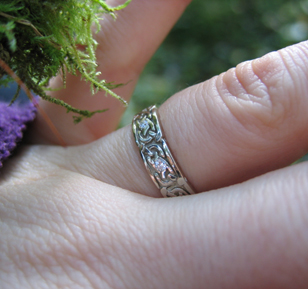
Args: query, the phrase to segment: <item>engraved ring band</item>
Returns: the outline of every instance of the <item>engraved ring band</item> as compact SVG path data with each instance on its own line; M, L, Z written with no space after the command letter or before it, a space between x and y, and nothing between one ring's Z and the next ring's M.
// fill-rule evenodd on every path
M164 137L162 131L158 118L156 106L152 106L135 115L132 124L133 134L144 164L152 180L160 191L163 197L171 197L189 195L194 194L194 192L187 180L183 175L175 161Z

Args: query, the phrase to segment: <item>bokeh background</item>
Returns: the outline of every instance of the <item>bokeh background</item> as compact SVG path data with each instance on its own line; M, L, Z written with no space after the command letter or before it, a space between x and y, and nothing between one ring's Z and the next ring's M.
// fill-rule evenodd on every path
M141 76L132 100L122 120L121 125L130 123L133 115L148 106L155 103L160 104L175 93L189 86L206 80L234 66L243 61L260 57L266 53L308 39L308 0L193 0L191 4L147 66Z

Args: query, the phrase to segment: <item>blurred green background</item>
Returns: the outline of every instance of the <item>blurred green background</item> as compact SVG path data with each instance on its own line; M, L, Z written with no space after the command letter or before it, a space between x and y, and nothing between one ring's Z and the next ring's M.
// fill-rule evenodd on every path
M133 115L148 106L155 103L160 104L175 93L191 85L201 82L230 68L243 61L259 57L271 51L276 50L308 38L308 0L299 1L295 0L290 1L282 0L193 0L191 4L147 66L141 76L132 100L122 120L121 126L130 123Z

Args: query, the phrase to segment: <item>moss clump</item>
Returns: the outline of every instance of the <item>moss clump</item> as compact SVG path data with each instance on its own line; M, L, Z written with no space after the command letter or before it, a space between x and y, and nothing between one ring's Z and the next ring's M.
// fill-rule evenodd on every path
M69 113L71 111L79 114L75 119L76 123L84 117L89 117L100 111L92 112L74 108L64 102L51 97L46 94L46 88L51 78L62 72L65 86L65 78L66 72L73 74L79 73L83 79L91 83L92 94L101 89L125 103L126 102L110 90L116 86L98 78L99 73L96 62L95 51L97 44L93 38L91 29L93 22L100 29L99 21L104 14L109 14L115 17L115 12L127 6L130 0L115 8L109 7L103 0L2 0L0 4L0 57L33 92L44 99L66 107ZM6 85L13 80L4 70L0 68L0 85Z

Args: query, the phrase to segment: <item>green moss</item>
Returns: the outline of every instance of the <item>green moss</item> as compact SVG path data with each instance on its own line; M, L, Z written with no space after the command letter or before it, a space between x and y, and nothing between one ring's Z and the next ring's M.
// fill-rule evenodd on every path
M78 113L81 117L75 117L75 121L79 121L84 117L91 117L95 112L84 111L74 108L63 102L46 95L45 88L48 84L50 79L62 71L65 80L66 71L73 74L80 73L83 79L90 82L92 93L102 90L118 99L124 103L127 103L113 92L114 85L98 78L99 73L96 62L95 51L97 44L93 38L91 28L93 23L97 23L98 31L100 27L99 21L103 14L109 14L115 17L115 12L127 6L130 0L119 6L114 8L109 7L103 0L2 0L0 4L0 58L6 62L10 67L26 85L31 90L42 98L66 107L68 111ZM0 68L0 85L6 85L10 81L14 81ZM83 50L77 48L81 46Z

